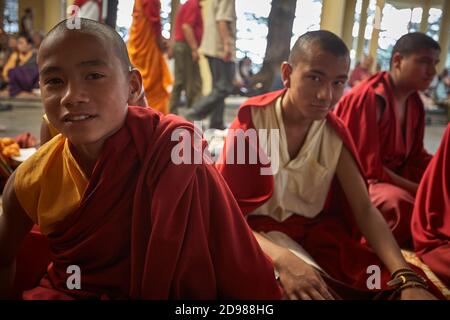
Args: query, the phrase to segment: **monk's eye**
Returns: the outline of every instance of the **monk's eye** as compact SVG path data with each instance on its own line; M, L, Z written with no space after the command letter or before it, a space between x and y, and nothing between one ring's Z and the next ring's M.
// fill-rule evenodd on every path
M86 77L88 81L89 80L95 80L99 79L104 78L104 75L103 75L99 73L92 73L90 74Z
M46 79L44 82L45 86L46 85L54 86L59 85L63 83L63 80L59 78L49 78L51 79Z
M319 82L321 81L320 77L312 75L313 76L309 76L309 79L314 82Z
M340 81L337 81L333 84L337 87L341 87L345 86L346 81L338 80Z

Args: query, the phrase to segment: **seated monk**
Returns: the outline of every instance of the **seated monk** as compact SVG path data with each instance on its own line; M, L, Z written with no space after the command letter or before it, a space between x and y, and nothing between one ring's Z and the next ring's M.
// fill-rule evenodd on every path
M64 20L51 30L40 47L38 62L43 105L50 122L61 134L54 137L21 165L8 181L3 198L4 212L0 217L0 296L9 296L15 268L15 258L23 240L33 225L37 224L48 239L52 262L38 286L23 293L24 299L275 299L280 297L280 290L275 280L273 266L261 250L241 214L238 206L222 177L212 165L205 163L176 165L170 154L177 143L170 138L175 130L183 130L192 136L194 132L193 126L176 116L165 116L148 108L128 106L127 102L136 100L141 90L141 83L129 60L125 44L119 35L110 27L91 20L81 19L81 29L68 29ZM78 282L70 278L78 269Z
M450 125L449 123L440 146L436 154L425 172L417 192L415 205L412 217L411 227L413 240L416 253L445 284L450 289Z
M292 299L330 299L338 297L346 299L368 298L394 296L404 299L432 299L433 295L426 290L426 280L409 267L385 221L378 210L371 204L357 155L350 135L340 120L330 111L343 93L350 63L349 52L342 40L332 33L324 30L309 32L299 37L290 54L289 61L282 64L281 73L285 89L249 99L240 108L227 136L223 151L217 162L217 167L228 183L263 250L271 257L286 295ZM379 285L370 285L368 270L379 269ZM393 287L387 285L390 271L394 280ZM370 244L363 243L362 234Z
M334 112L348 128L355 143L364 172L369 184L369 194L372 202L382 213L399 244L406 248L412 247L410 225L415 195L419 182L431 158L423 146L425 120L423 104L419 96L418 91L427 89L436 73L436 65L439 61L440 46L436 41L424 34L416 32L404 35L397 42L392 51L390 71L377 73L353 89L340 100Z
M18 51L12 54L9 58L3 69L3 77L8 83L8 93L4 92L3 91L2 96L29 98L36 98L37 96L32 93L33 89L37 88L38 84L38 71L36 61L36 53L33 47L33 43L32 39L26 36L19 36L17 44Z

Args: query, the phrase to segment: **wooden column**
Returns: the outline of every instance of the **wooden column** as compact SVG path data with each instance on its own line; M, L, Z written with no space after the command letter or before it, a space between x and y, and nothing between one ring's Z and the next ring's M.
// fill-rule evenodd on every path
M323 0L322 5L321 21L320 26L321 29L330 31L334 33L340 37L342 37L344 21L345 8L346 0Z
M356 4L356 0L347 0L345 6L344 21L343 25L342 38L346 44L350 51L352 49L353 43L353 38L352 33L355 20L354 19Z
M364 36L367 23L367 16L368 18L367 12L369 4L369 0L362 0L362 6L361 11L359 28L357 45L356 54L356 60L358 61L360 58L363 52L365 39Z
M450 0L444 0L443 3L443 13L439 33L439 42L441 49L440 62L438 66L438 72L441 72L444 68L446 64L446 60L448 53L449 47L450 41L449 43L450 33Z
M369 46L369 55L373 57L374 62L372 67L372 71L376 72L377 60L377 53L380 28L380 25L382 17L382 12L385 4L385 0L377 0L376 5L376 13L374 17L372 34Z
M431 0L422 0L422 10L423 8L422 14L420 28L420 32L425 33L427 32L428 28L428 21L429 13L431 6Z

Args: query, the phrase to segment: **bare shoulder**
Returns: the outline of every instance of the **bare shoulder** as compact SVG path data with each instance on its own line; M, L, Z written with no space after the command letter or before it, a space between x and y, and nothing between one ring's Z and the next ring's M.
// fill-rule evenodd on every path
M0 216L0 261L7 261L14 258L19 250L23 240L32 228L33 223L21 206L16 196L14 187L15 173L13 173L9 179L5 187L2 200L3 206L3 212Z

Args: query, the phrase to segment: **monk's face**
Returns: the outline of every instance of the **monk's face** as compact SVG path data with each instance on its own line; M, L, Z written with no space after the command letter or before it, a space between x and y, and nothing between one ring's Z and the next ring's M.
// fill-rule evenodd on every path
M41 46L38 57L38 63L40 78L40 87L45 111L51 123L76 146L96 147L102 145L105 139L118 130L124 123L128 107L127 102L132 92L141 89L133 83L132 76L125 71L111 44L95 35L81 33L73 30L51 36Z
M314 120L323 119L326 115L342 96L346 81L349 67L349 56L336 56L315 46L311 46L309 56L303 58L294 66L284 63L282 66L282 73L284 85L287 89L287 100L291 106L301 113L304 118Z
M402 84L412 90L426 90L430 85L436 73L436 67L439 62L439 57L440 51L431 48L429 49L422 49L408 55L403 56L398 53L394 54L393 59L393 71Z

